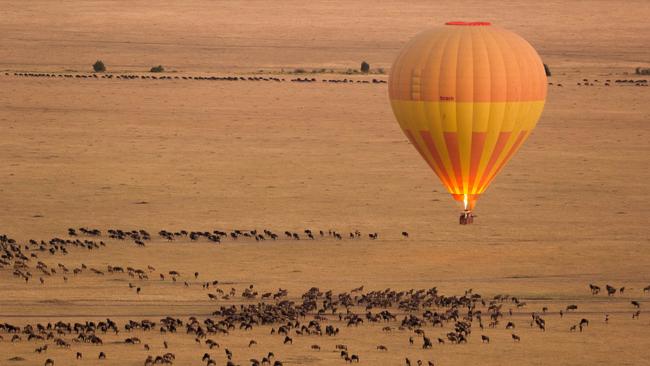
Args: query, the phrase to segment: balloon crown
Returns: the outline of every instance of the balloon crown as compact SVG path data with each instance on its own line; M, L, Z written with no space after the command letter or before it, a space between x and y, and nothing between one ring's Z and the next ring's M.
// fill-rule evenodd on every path
M492 24L489 22L474 22L454 21L449 21L451 22L446 22L445 25L464 26L489 26Z

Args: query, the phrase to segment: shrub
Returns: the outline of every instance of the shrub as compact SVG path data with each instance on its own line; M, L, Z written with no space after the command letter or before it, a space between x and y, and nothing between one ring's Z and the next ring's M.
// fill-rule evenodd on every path
M637 67L635 71L636 74L639 75L650 75L650 68L645 68Z
M297 69L296 70L295 68L294 73L298 74L302 74L306 72L304 69L300 68Z
M365 61L361 62L360 71L364 73L368 73L370 70L370 65Z
M164 72L164 67L161 65L157 65L159 66L155 66L150 69L150 72L155 73Z
M106 70L105 64L100 60L97 60L93 65L93 70L96 72L105 72Z

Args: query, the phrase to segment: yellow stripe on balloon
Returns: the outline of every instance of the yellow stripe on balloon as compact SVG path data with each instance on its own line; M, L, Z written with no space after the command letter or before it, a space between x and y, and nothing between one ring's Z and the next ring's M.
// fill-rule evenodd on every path
M394 100L390 103L402 129L410 134L429 164L433 164L438 168L436 173L441 179L445 175L450 178L448 182L443 182L448 191L453 194L482 194L498 169L507 163L506 158L517 141L521 131L527 131L523 143L535 125L543 109L544 101L510 102L498 102L492 103L408 101ZM485 133L485 142L480 154L474 185L469 185L470 176L469 171L473 133ZM462 167L460 175L455 172L444 136L445 132L458 133L459 149ZM422 136L423 133L429 134L442 162L442 166L437 166ZM486 170L502 133L510 134L497 155L496 160L491 169ZM453 121L447 116L447 125L443 124L441 111L443 106L447 109L460 110ZM456 183L459 178L464 183L460 186ZM466 131L467 136L461 136L460 131ZM477 184L482 180L486 181L484 185ZM454 129L449 126L463 126ZM457 118L464 118L462 122Z

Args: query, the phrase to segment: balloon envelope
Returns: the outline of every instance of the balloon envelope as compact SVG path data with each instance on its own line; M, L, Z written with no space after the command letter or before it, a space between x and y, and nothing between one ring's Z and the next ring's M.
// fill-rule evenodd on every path
M389 76L389 95L393 111L404 133L455 199L465 202L465 208L472 210L476 201L503 167L529 136L542 112L547 90L547 81L542 61L530 44L518 35L484 22L449 22L443 26L425 31L414 37L403 49L394 63Z

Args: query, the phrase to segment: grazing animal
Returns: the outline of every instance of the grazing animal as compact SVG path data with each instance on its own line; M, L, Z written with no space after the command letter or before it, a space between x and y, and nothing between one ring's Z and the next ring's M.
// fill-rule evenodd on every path
M634 307L638 309L639 307L640 309L640 303L637 301L633 300L632 302L631 300L631 303Z
M79 360L83 358L82 353L80 352L76 352L76 359Z
M520 342L521 340L520 336L517 335L513 333L511 336L513 340L514 341L516 342Z
M432 348L433 345L431 341L428 337L424 336L423 337L423 344L422 348L424 349L428 349Z
M44 366L54 366L54 360L49 358L45 361Z
M600 291L600 287L596 285L590 284L589 285L592 295L597 295Z
M482 335L481 334L482 343L488 343L489 345L490 341L490 338L488 336Z
M98 356L98 359L102 360L106 359L106 356L104 352L100 352Z
M285 336L285 340L284 338L283 344L288 344L286 343L292 344L293 341L291 337L287 336Z

